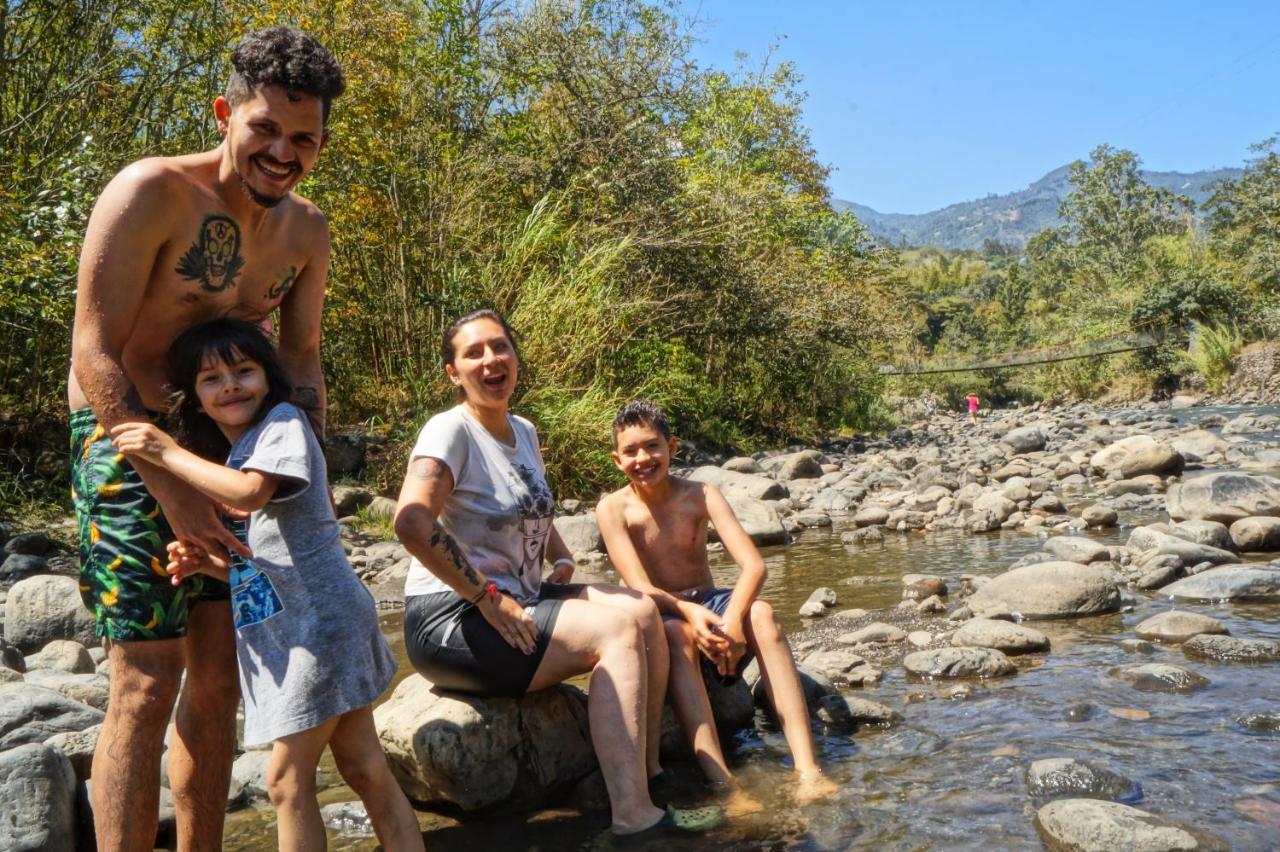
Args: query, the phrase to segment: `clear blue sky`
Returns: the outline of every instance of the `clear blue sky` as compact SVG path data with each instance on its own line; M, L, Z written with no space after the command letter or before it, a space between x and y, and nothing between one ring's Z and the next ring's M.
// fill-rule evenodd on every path
M701 65L733 69L740 51L757 67L771 44L780 45L774 59L794 62L804 76L805 118L820 160L833 167L830 184L834 197L866 204L883 212L924 212L953 203L1021 189L1053 168L1084 157L1102 141L1137 152L1148 169L1188 171L1241 164L1249 156L1248 145L1280 132L1280 0L1062 2L1057 0L679 0L684 15L698 18L696 55Z

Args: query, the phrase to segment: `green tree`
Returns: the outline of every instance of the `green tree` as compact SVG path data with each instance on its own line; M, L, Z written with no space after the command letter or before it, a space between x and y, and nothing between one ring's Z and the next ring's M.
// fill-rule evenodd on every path
M1213 249L1236 268L1244 281L1267 297L1280 296L1280 154L1277 150L1278 137L1274 136L1250 147L1258 156L1251 160L1239 179L1225 181L1203 206L1209 211L1210 232L1213 239Z

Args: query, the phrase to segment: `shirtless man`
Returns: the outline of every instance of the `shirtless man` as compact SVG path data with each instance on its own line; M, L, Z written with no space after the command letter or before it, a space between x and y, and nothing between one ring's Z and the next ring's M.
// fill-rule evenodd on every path
M629 484L601 499L595 512L610 559L628 586L651 596L663 614L670 655L669 693L678 719L707 778L727 793L726 812L732 815L761 809L759 803L739 789L722 752L701 670L731 684L755 655L759 660L762 681L793 756L796 772L795 799L802 804L832 794L834 787L817 765L805 700L791 651L770 605L757 598L766 577L765 563L724 497L715 486L669 476L669 466L676 447L664 412L652 403L637 400L621 407L613 423L613 460ZM742 573L732 589L714 588L706 553L708 521L715 528L726 549L739 565Z
M212 109L223 141L215 150L184 156L144 159L125 168L106 186L91 215L80 261L68 394L71 412L73 491L81 545L81 595L108 647L110 702L93 761L92 802L99 850L151 850L155 839L160 759L171 711L177 701L168 765L181 850L219 850L233 752L238 691L234 637L227 585L199 576L174 586L165 571L166 543L178 538L215 553L243 551L208 498L157 467L119 455L105 435L120 422L146 420L169 406L163 357L173 338L192 325L224 314L260 320L279 307L279 355L318 427L322 422L325 399L319 359L320 321L329 256L328 226L318 208L291 191L313 167L327 138L329 105L345 88L341 70L323 46L301 31L280 27L250 33L234 49L226 96L215 99ZM184 667L189 675L179 697Z

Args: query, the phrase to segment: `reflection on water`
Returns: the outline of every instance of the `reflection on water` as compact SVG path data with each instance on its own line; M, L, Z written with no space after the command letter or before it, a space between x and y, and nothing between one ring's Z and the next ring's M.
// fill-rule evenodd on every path
M1280 735L1248 730L1236 720L1250 713L1275 712L1280 704L1280 666L1227 665L1187 659L1175 648L1158 648L1149 656L1133 655L1119 647L1140 620L1173 606L1157 596L1143 596L1133 612L1107 617L1035 624L1054 642L1051 654L1019 659L1016 677L974 685L967 699L946 700L941 687L905 680L899 667L888 667L883 683L862 693L901 712L906 722L892 730L862 730L852 737L817 735L823 762L843 789L835 800L799 811L788 801L789 759L781 733L768 729L739 736L733 760L744 785L768 806L762 816L738 820L709 836L682 844L664 840L659 848L830 850L853 848L982 850L1040 848L1031 820L1038 805L1027 793L1023 774L1034 759L1069 756L1097 762L1140 783L1144 796L1137 806L1214 832L1238 850L1276 849L1280 825L1263 823L1280 811ZM769 573L765 593L791 632L803 628L797 610L816 586L831 586L839 594L839 607L893 607L901 598L900 575L910 572L936 573L954 580L964 573L995 574L1040 545L1036 536L1009 532L986 535L916 533L887 536L884 543L845 549L838 529L804 532L793 546L766 551ZM430 850L553 850L583 847L607 827L607 815L557 812L488 817L463 823L427 814L420 816ZM1187 696L1136 691L1107 674L1115 666L1155 661L1182 665L1209 677L1211 686ZM1245 604L1193 607L1224 622L1235 636L1280 639L1280 604ZM272 846L274 824L269 811L229 815L227 849L260 849ZM373 839L332 836L332 849L373 849ZM732 584L736 569L721 555L712 564L718 582ZM407 674L395 615L385 622ZM342 787L326 791L324 802L355 798ZM1097 537L1112 544L1125 541L1128 528ZM1122 516L1130 524L1150 522L1155 516Z

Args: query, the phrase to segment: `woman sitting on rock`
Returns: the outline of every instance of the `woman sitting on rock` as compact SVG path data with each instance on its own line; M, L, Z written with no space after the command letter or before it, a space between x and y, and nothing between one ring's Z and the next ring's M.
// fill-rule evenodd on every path
M395 518L395 532L413 557L406 582L405 636L409 660L436 687L475 695L520 697L590 671L588 710L591 734L612 807L612 831L619 835L647 835L669 829L701 830L718 821L718 811L662 811L650 800L649 781L663 772L658 762L659 727L668 673L667 649L659 613L649 597L616 586L569 584L575 563L552 523L554 501L547 484L536 432L531 422L509 413L509 402L517 382L519 364L514 336L502 317L487 309L458 318L445 332L439 352L446 374L460 392L460 404L429 419L412 451ZM542 579L544 558L552 562L552 572Z

